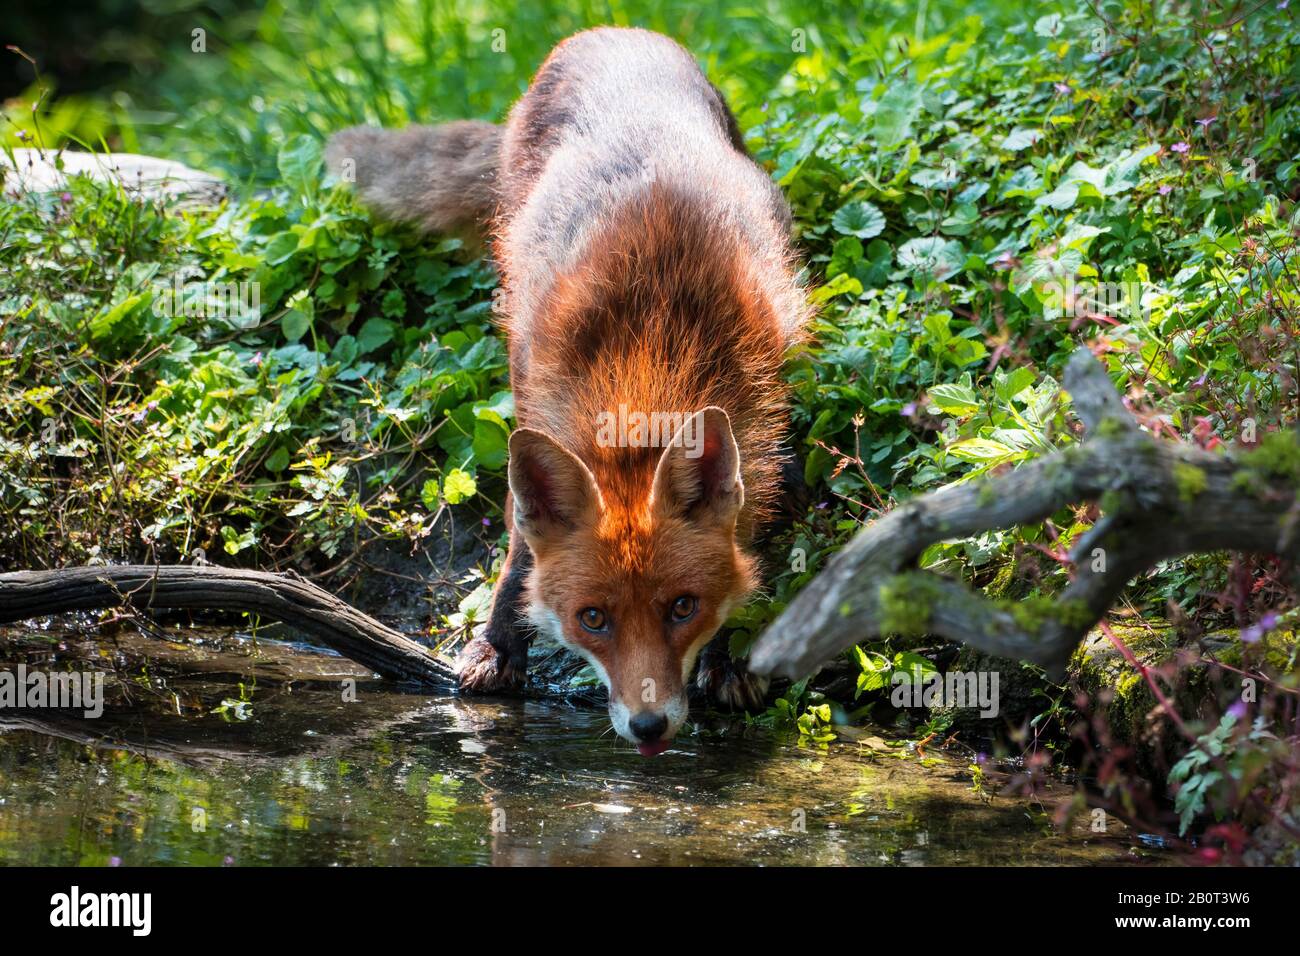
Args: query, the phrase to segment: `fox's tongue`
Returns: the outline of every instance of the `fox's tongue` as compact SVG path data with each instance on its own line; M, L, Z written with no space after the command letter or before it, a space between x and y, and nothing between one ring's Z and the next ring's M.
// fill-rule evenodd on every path
M661 740L647 743L641 743L637 745L638 752L643 756L648 757L655 756L662 753L670 746L668 741Z

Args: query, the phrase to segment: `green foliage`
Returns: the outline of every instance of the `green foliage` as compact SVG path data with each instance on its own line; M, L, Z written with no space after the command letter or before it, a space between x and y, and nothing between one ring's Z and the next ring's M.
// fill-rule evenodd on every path
M370 223L342 189L322 188L319 142L300 136L286 143L277 157L284 184L264 197L249 198L216 211L177 215L128 197L122 189L77 178L63 195L30 195L0 208L3 266L18 282L1 297L4 392L0 404L0 538L23 565L154 552L163 557L269 548L268 531L289 529L292 551L333 556L358 533L418 538L427 532L439 508L475 497L477 469L500 470L513 415L504 350L490 323L491 270L452 239L421 240L408 232ZM56 559L44 550L55 511L61 513ZM408 480L423 470L435 475L421 484Z
M924 633L934 607L935 589L931 580L926 574L900 574L880 584L877 589L880 627L883 633L904 636L917 636Z
M1194 819L1202 813L1210 812L1221 820L1242 803L1244 798L1270 774L1271 768L1280 766L1286 747L1271 730L1267 718L1259 717L1248 728L1234 712L1224 715L1214 729L1198 737L1194 745L1170 770L1169 781L1175 793L1175 809L1179 814L1180 834L1185 834Z
M1264 436L1257 447L1243 460L1241 469L1234 475L1233 485L1238 488L1256 494L1264 492L1269 484L1279 482L1294 485L1300 484L1300 443L1292 430L1269 433Z
M1184 502L1190 503L1207 488L1207 476L1202 468L1183 462L1178 462L1174 464L1173 475L1180 499Z
M836 735L832 725L831 708L829 704L823 703L808 706L803 714L799 715L796 720L798 735L798 746L825 749L834 741Z
M867 651L860 647L854 647L854 656L860 671L857 678L855 697L865 692L885 691L903 681L913 684L921 684L930 676L937 673L935 666L928 658L914 652L898 651L891 656L876 650Z
M222 210L179 215L89 182L0 205L0 537L0 553L20 567L152 554L164 560L219 548L246 561L345 555L378 536L419 542L448 507L491 506L513 416L502 344L490 321L491 270L460 243L375 224L320 176L319 144L343 125L502 117L553 43L582 27L609 22L670 32L690 47L733 106L752 152L789 198L819 313L808 346L789 360L794 444L818 499L803 523L777 537L767 598L732 614L732 649L740 653L862 523L910 497L957 481L976 481L1075 440L1058 384L1066 357L1082 344L1100 355L1144 426L1214 448L1257 428L1263 439L1237 479L1251 491L1300 474L1290 431L1300 412L1300 288L1295 271L1300 151L1300 33L1293 10L1210 1L1185 9L1114 0L1095 5L899 0L850 8L830 0L770 0L752 7L633 3L406 0L358 5L279 0L207 27L212 52L165 51L156 78L94 98L42 98L36 89L6 109L8 145L114 144L228 173L236 195ZM1035 526L934 545L918 563L989 587L1026 626L1039 622L1070 573L1062 556L1097 515L1072 507ZM1214 626L1233 578L1222 555L1165 563L1126 597L1137 610L1163 612L1170 602ZM861 693L926 660L883 641L857 649ZM799 685L766 717L817 741L832 713ZM257 311L214 314L189 280L259 290ZM925 602L884 582L890 630L923 633ZM1180 810L1201 813L1220 783L1200 764L1186 768ZM464 599L456 623L480 619L486 583ZM1245 584L1238 608L1288 592ZM1205 476L1176 474L1181 494L1194 499Z

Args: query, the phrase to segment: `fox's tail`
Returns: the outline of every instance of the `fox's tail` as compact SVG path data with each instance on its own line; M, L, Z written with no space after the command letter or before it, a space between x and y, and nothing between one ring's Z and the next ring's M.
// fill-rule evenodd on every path
M481 231L496 210L501 127L482 121L457 121L435 126L411 126L397 131L361 126L343 130L330 138L325 155L329 169L345 181L353 182L363 203L389 220L414 223L429 232Z

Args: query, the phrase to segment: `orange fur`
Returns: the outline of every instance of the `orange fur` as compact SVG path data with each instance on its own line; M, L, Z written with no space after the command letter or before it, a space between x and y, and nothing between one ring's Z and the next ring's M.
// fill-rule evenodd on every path
M756 292L753 263L737 240L710 227L706 211L664 190L655 189L647 201L635 203L599 232L592 251L572 273L558 276L522 346L507 318L512 358L512 378L519 424L546 432L584 461L593 473L614 522L631 527L643 509L662 448L600 447L596 442L596 416L624 405L630 409L693 412L713 404L727 410L740 450L746 502L739 525L740 538L747 543L770 510L780 467L779 450L785 427L785 389L780 374L787 344L771 305Z
M644 31L602 28L574 35L553 50L498 136L487 124L431 127L391 135L369 130L344 131L331 147L332 165L358 151L357 174L360 191L370 204L432 225L478 219L490 231L503 289L504 317L519 427L511 439L509 516L512 541L485 634L467 645L461 659L461 686L476 691L518 686L527 663L527 641L517 625L521 614L584 654L601 669L609 686L611 715L621 735L644 743L659 733L635 718L666 717L659 741L670 739L685 718L685 684L697 653L757 583L755 558L748 550L777 498L785 417L781 361L800 336L809 314L789 242L790 213L778 189L747 155L739 129L719 94L686 51L666 37ZM675 447L619 447L598 441L600 417L623 407L642 413L697 414L703 433L698 456ZM598 609L609 625L594 634L579 626L584 609ZM678 597L698 603L689 620L673 618ZM436 166L446 182L427 183Z

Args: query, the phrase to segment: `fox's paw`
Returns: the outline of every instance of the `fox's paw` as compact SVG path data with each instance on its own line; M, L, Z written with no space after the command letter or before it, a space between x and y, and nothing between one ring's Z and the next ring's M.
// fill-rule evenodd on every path
M500 652L483 636L478 636L469 641L462 649L457 658L456 667L461 690L471 693L490 694L517 691L523 687L527 664L526 651L522 660Z
M756 675L749 671L744 661L734 660L725 654L702 655L696 678L697 687L705 694L711 703L730 710L755 711L762 709L770 681L768 677Z

